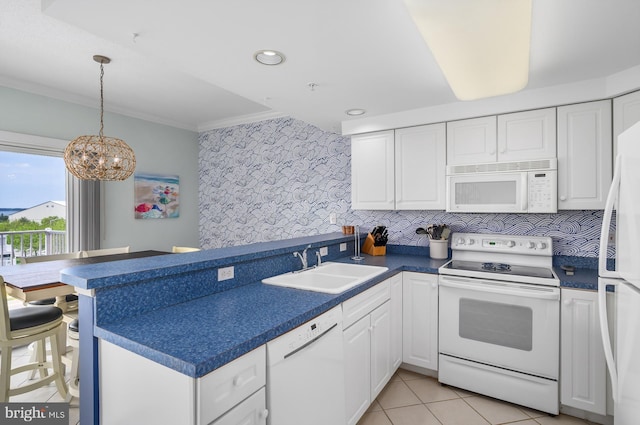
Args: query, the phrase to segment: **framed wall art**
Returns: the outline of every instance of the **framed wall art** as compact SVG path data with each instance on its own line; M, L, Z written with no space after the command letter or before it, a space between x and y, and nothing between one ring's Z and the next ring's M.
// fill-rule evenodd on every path
M160 175L137 173L134 176L134 194L135 198L134 209L136 219L152 219L175 218L179 217L179 177L175 175Z

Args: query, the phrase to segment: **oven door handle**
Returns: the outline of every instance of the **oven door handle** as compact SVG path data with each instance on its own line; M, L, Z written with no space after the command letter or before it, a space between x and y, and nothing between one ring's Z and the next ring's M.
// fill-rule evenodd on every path
M560 300L560 294L556 288L536 287L526 287L528 288L509 286L502 284L484 281L481 283L476 283L466 279L451 277L444 277L440 276L439 286L460 289L469 290L487 293L492 293L504 295L512 295L536 299L551 300Z

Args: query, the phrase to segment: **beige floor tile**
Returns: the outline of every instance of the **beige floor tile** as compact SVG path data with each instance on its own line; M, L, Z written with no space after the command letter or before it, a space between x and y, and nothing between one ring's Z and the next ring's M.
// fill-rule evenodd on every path
M385 410L393 425L440 425L440 423L430 411L423 405L412 405L414 406L409 406Z
M543 425L586 425L589 423L585 420L570 416L561 414L557 416L545 416L534 419L540 424Z
M520 406L519 408L524 412L530 417L535 419L536 418L548 416L550 415L547 413L528 408L526 407Z
M423 375L418 373L403 369L398 369L397 374L401 379L405 381L425 378L425 375Z
M481 396L474 396L463 399L463 400L493 425L502 424L530 419L529 416L524 412L512 404Z
M405 382L390 382L381 392L377 399L383 409L387 409L412 405L421 404L420 400L418 398L408 387Z
M368 413L376 411L381 411L382 409L382 408L378 402L377 400L374 400L369 407L365 413Z
M456 399L431 403L427 404L428 409L430 410L443 425L489 425L489 423L466 403L463 399Z
M383 411L375 412L365 413L362 418L358 421L357 425L394 425L390 421L387 416Z
M399 373L396 372L392 377L391 376L390 382L400 381L402 380L400 376L399 377Z
M79 408L77 407L70 407L69 412L69 424L71 425L75 425L79 424L80 418Z
M454 387L447 387L449 388L453 391L460 397L462 398L476 396L479 394L462 389Z
M455 399L460 398L454 391L447 387L439 384L438 381L432 378L424 378L408 381L406 381L406 385L414 392L423 403Z
M524 421L512 422L507 425L538 425L540 424L533 419L529 419Z

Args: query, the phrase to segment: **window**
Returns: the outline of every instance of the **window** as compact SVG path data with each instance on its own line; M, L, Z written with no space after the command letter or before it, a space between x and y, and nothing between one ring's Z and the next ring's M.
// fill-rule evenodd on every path
M66 247L68 251L86 250L99 248L100 234L100 182L82 181L77 179L67 172L62 159L67 140L56 139L10 132L0 131L0 151L4 152L38 157L43 160L53 161L53 165L57 162L62 165L62 170L58 169L61 179L56 178L56 184L66 185L66 190L62 190L58 187L53 197L60 193L64 194L63 200L66 204ZM61 199L48 199L48 201L58 201Z

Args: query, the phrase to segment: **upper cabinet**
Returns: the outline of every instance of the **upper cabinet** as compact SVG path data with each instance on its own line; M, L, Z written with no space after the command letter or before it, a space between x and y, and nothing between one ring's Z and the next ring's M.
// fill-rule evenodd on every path
M514 161L555 158L556 154L556 108L548 108L508 114L497 116L497 161Z
M558 107L558 147L557 151L558 165L558 209L603 209L612 177L611 108L611 100L605 100Z
M523 160L555 158L556 154L556 113L555 108L547 108L522 112L457 121L447 123L447 165L456 165L517 161Z
M394 130L352 136L351 143L352 189L352 209L377 210L393 210L395 206L394 181Z
M351 136L352 154L352 209L377 210L426 210L445 209L445 173L446 155L445 124L434 124L391 131L387 131Z
M474 164L492 162L496 160L496 116L485 117L449 122L447 124L447 140L446 144L447 152L447 165L453 165Z
M395 130L395 207L399 210L436 210L445 208L445 191L446 153L445 124L429 125Z
M614 156L617 152L617 139L620 134L634 124L640 121L640 91L636 91L623 96L618 97L613 99L614 119L613 130L614 140Z

